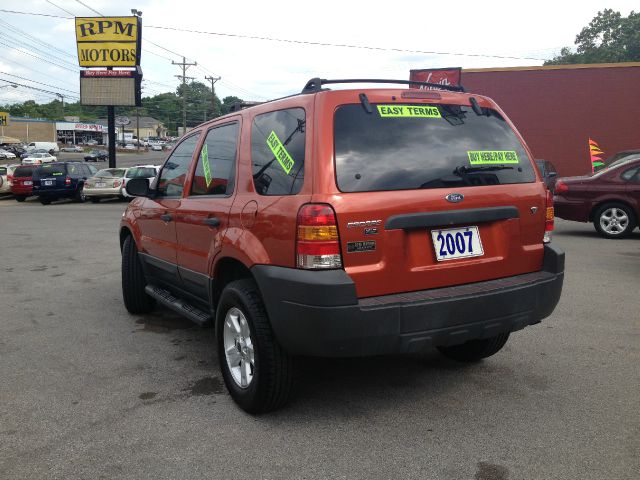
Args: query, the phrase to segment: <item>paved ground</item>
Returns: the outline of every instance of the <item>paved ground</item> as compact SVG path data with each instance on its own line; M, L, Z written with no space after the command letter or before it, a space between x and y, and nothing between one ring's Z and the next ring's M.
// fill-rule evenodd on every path
M224 389L215 357L211 330L201 330L164 309L146 317L128 315L121 301L117 224L126 203L110 201L97 205L62 202L45 207L33 201L0 200L0 469L0 479L240 478L265 479L472 479L477 480L554 479L637 479L640 471L640 377L639 326L640 233L620 242L597 238L592 226L558 221L557 243L568 251L565 291L556 312L541 324L515 334L501 353L480 364L465 366L448 361L431 351L419 356L349 360L306 360L301 365L295 400L282 411L256 418L237 409Z

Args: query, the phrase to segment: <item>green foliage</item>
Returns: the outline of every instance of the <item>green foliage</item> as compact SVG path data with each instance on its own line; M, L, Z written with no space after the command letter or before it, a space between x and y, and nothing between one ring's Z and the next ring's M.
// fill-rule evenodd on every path
M65 103L63 116L62 105L59 99L45 104L38 104L34 101L30 100L22 103L0 105L0 111L7 111L12 116L20 117L41 118L60 121L66 116L78 116L82 122L92 122L100 118L106 118L107 112L105 106L84 106L79 103ZM193 82L185 86L186 100L187 126L195 126L203 122L227 113L231 104L242 100L237 97L226 97L222 103L216 95L212 101L212 90L202 82ZM170 134L177 135L177 127L182 126L182 100L181 95L183 86L179 85L175 92L168 92L159 94L152 97L144 97L138 115L152 117L163 123L168 129ZM136 107L116 107L116 115L133 118L136 114Z
M640 12L631 11L628 17L623 17L620 13L609 8L597 14L592 20L576 37L575 43L577 47L575 52L568 47L564 47L558 56L544 63L544 65L552 65L586 63L610 63L640 61Z

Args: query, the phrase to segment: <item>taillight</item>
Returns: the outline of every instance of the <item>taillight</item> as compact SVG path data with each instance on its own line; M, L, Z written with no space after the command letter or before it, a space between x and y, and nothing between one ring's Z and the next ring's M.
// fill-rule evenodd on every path
M115 180L113 183L113 187L119 187L121 185L121 181L119 180Z
M306 204L301 207L298 213L297 224L296 264L298 268L309 269L333 269L342 267L342 262L337 224L334 209L328 204Z
M568 185L561 180L558 180L555 185L554 191L556 192L554 193L561 193L565 192L569 190Z
M547 189L546 200L545 227L545 231L543 239L543 243L549 243L551 240L552 232L554 229L554 217L553 194Z
M65 179L65 186L70 186L71 184L71 179L68 175Z

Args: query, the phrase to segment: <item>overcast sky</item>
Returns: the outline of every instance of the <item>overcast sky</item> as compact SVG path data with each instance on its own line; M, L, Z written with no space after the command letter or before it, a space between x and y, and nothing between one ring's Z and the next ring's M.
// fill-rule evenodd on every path
M257 2L245 1L215 2L184 0L147 0L130 3L110 0L1 0L0 9L63 16L98 16L90 7L104 15L130 15L133 7L143 12L142 60L144 96L175 90L179 80L175 76L182 71L170 61L181 61L181 54L199 66L189 68L188 75L204 82L205 75L223 77L216 85L216 93L222 98L231 94L247 100L264 100L299 92L309 78L385 78L408 79L410 69L457 66L465 68L536 65L553 56L564 46L572 46L576 35L603 7L612 8L627 16L638 2L609 0L570 2L540 0L536 2L493 1L419 2L374 2L342 1L300 2L273 0ZM74 20L0 12L0 81L5 86L7 80L65 94L70 102L78 96L79 85ZM168 30L152 27L166 27L224 34L267 37L276 39L376 47L391 50L375 50L290 43ZM0 89L0 104L31 99L46 103L56 96L20 87ZM441 54L419 53L415 51L445 53ZM34 44L34 38L44 43Z

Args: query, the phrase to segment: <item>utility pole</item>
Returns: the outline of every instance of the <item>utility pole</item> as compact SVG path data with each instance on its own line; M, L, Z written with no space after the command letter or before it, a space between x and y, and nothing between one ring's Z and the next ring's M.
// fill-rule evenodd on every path
M182 91L183 113L183 136L186 132L186 79L188 78L192 80L195 78L191 77L186 77L186 71L189 66L196 66L198 62L191 63L187 63L185 58L183 55L183 62L176 62L172 61L172 65L178 65L182 67L182 75L174 75L178 78L182 78Z
M64 116L64 100L65 96L63 94L57 93L56 92L56 96L60 97L61 101L62 111L62 116Z
M205 79L210 81L211 83L212 97L212 115L216 116L215 115L215 92L214 85L217 81L221 80L221 77L205 76Z

